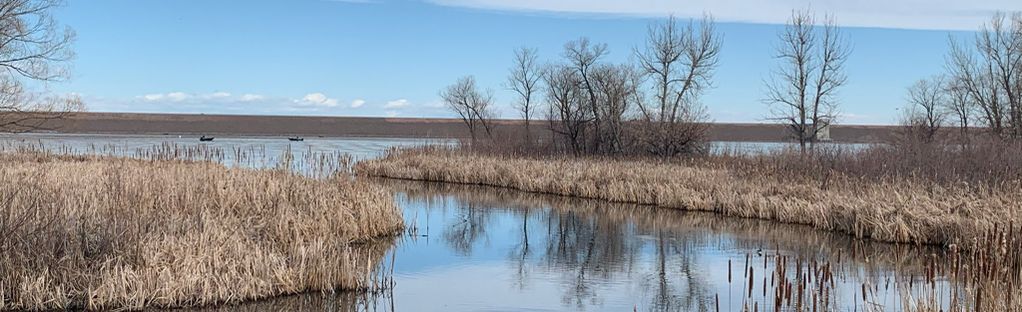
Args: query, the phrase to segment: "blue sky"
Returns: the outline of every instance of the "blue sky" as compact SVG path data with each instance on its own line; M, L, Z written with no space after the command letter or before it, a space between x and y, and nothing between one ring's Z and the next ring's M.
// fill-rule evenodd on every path
M763 81L775 66L773 57L777 31L792 9L811 7L815 12L833 14L851 40L854 50L848 64L849 83L840 93L844 124L886 124L896 122L896 110L905 102L905 88L918 79L942 72L949 35L967 39L996 10L1022 10L1022 2L993 0L963 2L947 0L779 1L743 0L637 0L633 1L583 0L548 1L542 0L376 0L354 1L299 0L206 1L192 0L74 0L58 12L58 18L78 33L72 80L50 86L56 92L81 94L92 111L361 116L451 117L439 100L437 91L464 75L475 75L481 85L493 89L503 117L516 117L509 105L513 96L501 86L511 62L513 49L522 45L537 48L543 61L556 61L565 42L583 36L610 45L609 62L628 62L633 48L641 45L648 25L671 13L683 18L712 12L725 39L714 88L703 99L715 122L758 122L767 117L768 107L763 102Z

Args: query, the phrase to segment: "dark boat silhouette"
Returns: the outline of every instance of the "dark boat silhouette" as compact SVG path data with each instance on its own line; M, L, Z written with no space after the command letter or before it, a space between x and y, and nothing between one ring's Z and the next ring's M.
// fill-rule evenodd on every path
M214 140L214 137L208 137L204 135L199 138L199 140L202 142L209 142Z
M291 141L299 142L304 141L304 138L300 137L289 137L288 140Z

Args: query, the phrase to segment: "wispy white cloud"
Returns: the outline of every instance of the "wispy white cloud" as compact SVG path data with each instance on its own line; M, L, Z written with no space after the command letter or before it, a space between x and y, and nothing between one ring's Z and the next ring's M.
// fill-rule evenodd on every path
M162 93L148 94L137 97L147 101L162 101L181 102L189 99L193 97L192 95L186 93L180 92L165 93L167 94Z
M166 98L172 101L178 102L186 100L192 97L192 96L186 93L180 92L172 92L174 93L170 93L166 94Z
M720 21L777 24L785 22L793 9L812 8L815 12L832 14L839 25L850 26L916 29L958 30L973 30L989 19L994 11L1022 11L1022 0L974 0L970 1L954 0L863 0L856 1L840 0L779 0L773 1L751 0L633 0L629 1L603 0L427 0L435 4L484 9L541 12L600 14L627 16L666 16L672 14L681 17L698 17L710 12Z
M245 102L250 102L264 100L266 97L262 95L254 94L243 94L239 99L240 101Z
M145 112L178 113L233 114L309 115L328 116L363 116L386 117L404 116L425 117L450 117L450 113L440 105L438 100L424 100L422 105L412 105L411 101L403 98L377 104L362 98L341 100L320 92L309 93L301 96L278 96L253 93L216 91L209 93L171 92L147 94L124 98L107 98L92 96L84 97L91 111L104 112Z
M232 100L236 99L230 92L221 92L223 91L205 94L196 94L181 92L160 93L148 94L136 97L137 98L149 102L174 102L176 103L190 101L208 101L212 100L217 101ZM260 100L264 98L261 95L247 94L237 99L244 101Z
M410 104L408 100L404 99L397 99L399 100L390 101L386 103L383 107L385 109L395 109L404 108L408 106Z
M328 107L336 107L338 104L338 99L330 98L322 93L311 93L306 95L301 99L294 101L300 106L305 106Z

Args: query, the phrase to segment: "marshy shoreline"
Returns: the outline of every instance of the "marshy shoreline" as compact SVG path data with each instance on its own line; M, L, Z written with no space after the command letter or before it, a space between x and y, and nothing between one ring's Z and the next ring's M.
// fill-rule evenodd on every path
M376 287L376 273L404 222L390 192L339 173L316 179L281 169L249 169L225 166L217 162L184 160L162 154L143 159L54 154L37 151L0 153L0 196L4 201L0 216L0 310L101 309L129 309L185 307L227 304L312 291L328 292L349 290L370 291Z
M441 149L396 150L384 157L360 162L355 167L356 174L362 176L421 181L481 185L538 193L647 205L676 209L713 212L728 216L769 220L811 226L817 229L843 233L856 237L880 242L918 244L966 248L996 229L1007 229L1017 224L1022 206L1022 195L1007 188L969 187L950 187L896 178L868 181L835 173L820 180L794 182L790 177L747 166L722 165L718 162L671 162L606 158L542 157L520 157Z

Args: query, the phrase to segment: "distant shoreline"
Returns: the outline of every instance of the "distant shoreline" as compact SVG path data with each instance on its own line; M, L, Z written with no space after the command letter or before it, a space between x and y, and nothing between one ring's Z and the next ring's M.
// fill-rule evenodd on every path
M194 136L203 135L245 137L285 137L292 136L315 137L460 139L470 137L464 126L459 119L427 118L344 117L300 116L180 114L119 113L79 112L66 119L48 122L45 127L56 130L39 132L47 133L105 134L118 135L171 135ZM714 123L710 129L709 137L710 141L739 142L786 142L784 125L755 123ZM883 141L896 132L898 126L835 125L830 133L835 143L874 143ZM524 132L524 123L520 120L499 120L495 123L506 131ZM537 135L550 135L544 127L545 121L533 122L532 131Z

